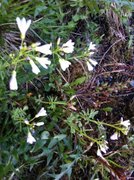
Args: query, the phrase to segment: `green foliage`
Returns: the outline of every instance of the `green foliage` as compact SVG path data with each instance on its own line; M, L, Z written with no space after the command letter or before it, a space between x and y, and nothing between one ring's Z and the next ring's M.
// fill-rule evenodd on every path
M36 174L36 179L52 179L59 180L62 178L75 179L75 175L80 178L77 174L79 170L83 176L84 172L91 179L99 178L99 173L105 180L109 175L110 168L108 169L105 165L98 162L97 149L101 150L101 145L110 140L109 133L115 131L122 135L128 132L129 128L122 125L121 122L113 123L99 121L99 112L108 113L112 112L112 107L106 107L99 110L90 109L82 110L81 109L79 100L76 93L78 87L86 83L89 77L89 72L79 73L75 79L71 80L72 73L71 68L64 72L59 61L62 58L65 62L69 62L77 69L78 61L83 63L85 58L89 58L89 52L87 52L88 47L91 40L99 45L103 37L103 33L100 37L98 33L100 27L96 19L110 9L113 1L102 0L101 2L96 0L72 0L68 1L56 0L25 0L27 1L1 0L0 5L1 9L0 14L0 31L2 44L0 48L0 113L1 120L0 123L1 128L0 135L0 179L32 179L32 172ZM25 39L19 37L15 19L17 17L24 17L27 19L32 19L32 23ZM115 12L120 16L125 24L123 12L130 13L134 4L132 1L122 1L116 0L117 8ZM39 41L43 44L52 43L51 49L52 53L43 55L36 51L36 44L32 44ZM72 54L63 52L62 46L70 39L75 40L75 49ZM18 74L16 75L18 86L17 91L11 90L9 84L13 70ZM41 64L36 61L36 57L49 59L51 63L47 68L43 68ZM29 59L32 59L41 72L37 75L33 74ZM105 161L117 167L120 166L114 161L115 157L112 153L108 158L104 156ZM128 148L133 147L133 136L128 138ZM46 115L42 114L37 117L42 107L46 110ZM32 143L28 143L28 132L30 132L32 137ZM123 153L124 158L130 153ZM13 39L9 37L14 31ZM119 152L115 151L115 155Z

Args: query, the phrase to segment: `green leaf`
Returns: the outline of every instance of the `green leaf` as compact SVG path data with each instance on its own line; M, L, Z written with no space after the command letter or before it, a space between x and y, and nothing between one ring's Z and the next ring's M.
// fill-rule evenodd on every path
M92 109L91 109L89 117L89 119L94 119L95 115L99 114L98 113L98 111L96 111Z
M41 149L46 143L46 141L44 140L38 140L31 151L31 152L35 152Z
M113 108L109 107L107 107L102 109L106 112L111 112Z
M48 166L53 157L53 152L50 152L47 157L47 164Z
M86 78L86 76L82 76L82 77L76 79L74 82L70 83L70 86L76 86L81 84L85 82Z
M66 136L65 134L59 134L61 135L57 135L53 138L56 139L59 141L63 140Z
M5 178L3 177L7 175L9 171L11 171L13 168L11 164L3 165L5 164L0 164L0 179L1 179Z
M69 178L69 180L72 172L72 168L74 164L75 161L72 162L67 164L65 164L59 167L63 168L62 169L61 173L55 176L55 180L60 180L64 175L68 175Z
M57 144L58 140L53 138L50 142L48 146L49 149L50 147L50 149Z

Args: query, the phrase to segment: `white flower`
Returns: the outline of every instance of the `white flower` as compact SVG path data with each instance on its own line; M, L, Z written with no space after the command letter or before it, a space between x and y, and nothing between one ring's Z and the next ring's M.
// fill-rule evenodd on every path
M121 135L117 132L116 132L109 138L112 140L118 140L118 139L120 136Z
M98 156L102 158L103 158L103 156L100 149L98 147L97 154Z
M129 131L130 127L131 123L130 125L130 120L125 120L124 122L122 116L121 118L120 125L124 126L121 131L124 135L127 135Z
M25 118L24 123L27 125L29 125L29 121L26 119Z
M69 66L70 64L71 66L71 62L68 61L63 59L64 58L60 58L59 61L60 65L62 70L65 71Z
M12 73L12 76L9 83L10 90L17 90L18 88L18 86L16 77L16 73L15 69Z
M45 110L43 106L37 114L36 114L35 118L41 117L42 116L47 116L46 110Z
M122 117L121 120L120 124L126 127L126 128L130 128L128 127L132 124L130 124L130 120L125 120L124 122Z
M88 70L91 71L95 68L87 61L86 63L87 63Z
M99 144L100 148L100 149L103 153L107 153L105 152L110 148L107 146L108 142L104 140L105 141L103 141Z
M96 66L98 64L95 60L89 59L90 60L86 62L87 64L88 70L91 71L95 68L93 67Z
M42 53L46 55L51 55L52 53L52 51L50 49L52 45L52 43L51 43L49 44L48 44L40 46L35 47L35 50Z
M66 53L72 53L74 50L74 42L71 41L73 40L71 40L67 41L66 43L64 43L60 49L62 51Z
M36 142L36 140L32 135L30 131L28 133L27 139L27 143L32 144L35 142Z
M36 74L38 74L40 71L36 64L32 61L34 60L29 59L30 64L32 68L32 72Z
M50 65L51 63L52 62L47 59L49 58L41 57L37 57L35 58L45 69L49 68L45 65Z
M91 50L95 50L96 48L95 49L95 44L94 44L91 42L90 42L88 50L90 51Z
M26 33L29 27L30 27L31 21L32 20L25 21L27 20L23 17L21 20L18 16L16 19L18 27L21 33L21 37L23 41L25 38Z
M44 125L44 122L38 122L33 124L36 126L40 126Z
M95 66L99 63L94 60L90 59L89 58L90 63L94 65Z

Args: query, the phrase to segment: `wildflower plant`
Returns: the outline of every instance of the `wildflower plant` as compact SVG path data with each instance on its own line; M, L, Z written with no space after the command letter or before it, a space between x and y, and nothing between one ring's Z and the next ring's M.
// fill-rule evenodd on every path
M23 17L21 20L18 16L16 19L17 24L21 34L21 42L20 49L18 53L17 57L13 57L12 60L12 68L14 69L12 75L11 79L9 84L10 90L17 90L18 88L17 78L16 75L18 66L25 61L29 62L30 65L33 73L37 75L40 73L40 70L36 64L36 63L40 64L43 68L47 69L49 67L47 66L51 64L51 60L50 62L47 57L44 56L49 55L53 54L52 53L52 51L50 49L52 45L53 44L47 44L40 46L40 43L36 43L28 47L25 42L26 34L31 24L31 20L27 20ZM33 52L37 53L39 52L43 54L43 56L38 56L36 57L32 55Z
M50 55L48 56L52 55L52 53L58 56L59 62L62 70L65 71L71 64L71 62L70 62L63 57L61 57L65 54L68 54L73 52L74 50L74 42L71 41L73 40L69 40L65 43L60 46L60 37L57 43L57 47L53 52L52 49L52 43L43 45L40 44L42 43L34 43L30 46L27 46L25 42L26 34L31 24L31 20L27 20L23 17L21 20L18 16L16 19L17 24L21 34L21 42L20 49L18 53L18 56L14 58L12 58L12 65L14 70L13 71L11 79L9 84L10 90L18 90L18 86L16 74L17 68L18 65L24 61L26 61L30 64L32 72L37 75L41 72L37 64L39 64L45 69L47 69L50 64L51 66L51 60L46 56ZM32 55L32 53L37 54L36 56Z
M41 179L50 179L75 178L75 173L91 174L91 179L95 179L99 178L98 174L104 175L105 171L107 176L117 168L112 168L112 163L117 167L119 166L111 159L115 153L122 154L121 149L117 152L111 149L111 143L117 143L122 136L127 138L130 128L130 120L126 120L122 117L121 119L111 123L97 118L99 110L92 110L88 107L84 110L83 102L79 101L79 95L77 96L78 87L82 85L87 79L98 63L94 58L94 54L97 53L97 45L93 43L97 41L91 38L93 42L89 41L81 45L81 49L77 48L77 41L70 35L70 31L80 20L85 19L85 14L76 15L65 25L62 21L68 17L69 11L65 14L58 2L53 2L53 10L49 7L51 3L48 1L40 1L33 18L34 22L30 19L17 17L16 21L20 36L20 43L16 50L3 58L4 64L4 71L0 71L0 75L3 79L2 83L6 79L5 85L0 85L0 90L2 106L1 114L3 119L2 123L1 133L5 137L0 137L1 145L1 149L0 174L0 178L13 179L22 175L21 179L27 179L27 173L32 174L32 170L35 172L41 169L40 173L34 178ZM85 75L72 81L73 76L72 69L76 69L80 64ZM37 42L31 42L27 41L30 34L37 37ZM84 0L77 11L71 11L79 13L81 8L83 13L85 6ZM43 29L39 29L39 36L36 32L36 28L40 28L40 24L42 24ZM78 2L71 1L72 8ZM105 170L100 166L100 162L106 167ZM50 15L53 19L46 16L46 11ZM59 13L54 14L57 9L59 9ZM19 3L25 7L26 3ZM42 17L36 20L37 15ZM53 18L60 17L58 21ZM87 101L93 100L87 97ZM87 173L87 168L91 172ZM29 5L33 2L28 1ZM82 38L86 35L81 34ZM6 72L4 76L1 73ZM88 165L93 166L90 169ZM47 31L52 28L51 32ZM57 42L53 41L57 38ZM70 37L69 39L63 37ZM82 74L78 72L79 76ZM83 34L89 34L84 32ZM90 13L86 10L88 14Z

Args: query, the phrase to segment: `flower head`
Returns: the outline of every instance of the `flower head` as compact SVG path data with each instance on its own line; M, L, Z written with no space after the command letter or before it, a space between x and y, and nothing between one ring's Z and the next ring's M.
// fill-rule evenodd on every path
M43 57L37 57L35 58L41 65L42 66L46 69L49 68L45 65L50 65L51 63L52 62L47 59L49 58Z
M68 61L63 59L64 58L60 58L59 61L60 65L62 70L65 71L69 66L70 64L71 66L71 62Z
M27 137L27 143L32 144L35 142L36 142L36 140L32 135L30 131L29 130Z
M59 49L65 53L72 53L74 50L74 42L71 41L73 40L70 40L68 41L62 45L63 46Z
M38 122L33 124L36 126L40 126L44 125L44 122Z
M88 71L93 71L94 68L87 60L86 64L87 62Z
M102 154L100 149L98 147L97 154L98 156L102 158L104 158Z
M94 44L91 42L90 42L88 50L90 51L91 50L95 50L96 48L95 49L95 44Z
M112 140L118 140L119 136L120 138L120 133L116 131L110 138Z
M89 58L90 63L95 66L99 63L94 60L90 59Z
M16 77L16 73L15 69L12 73L12 76L9 83L10 90L17 90L18 88L18 86Z
M103 141L99 144L100 148L100 149L103 153L107 153L105 152L110 148L107 146L108 142L104 140L105 141Z
M51 43L49 44L48 44L40 46L35 47L35 50L42 53L46 55L51 55L52 53L52 51L50 49L52 45L52 43Z
M37 114L36 114L35 118L41 117L42 116L47 116L46 110L45 110L43 106Z
M90 60L86 62L87 64L88 70L91 71L95 68L93 67L96 66L98 64L95 60L89 59Z
M21 39L24 40L26 35L26 33L29 27L30 27L31 21L32 20L25 21L27 20L23 17L21 20L18 16L16 19L18 27L21 33Z
M122 117L121 120L120 124L126 127L126 128L130 128L128 127L132 124L130 124L130 120L125 120L124 122Z
M27 125L29 125L29 121L26 119L25 118L24 123Z
M36 74L38 74L40 71L36 64L35 64L33 60L29 59L30 64L32 68L32 72Z
M123 126L122 131L123 134L126 135L128 134L130 127L131 123L130 125L130 120L125 120L124 122L122 117L121 120L120 124Z

